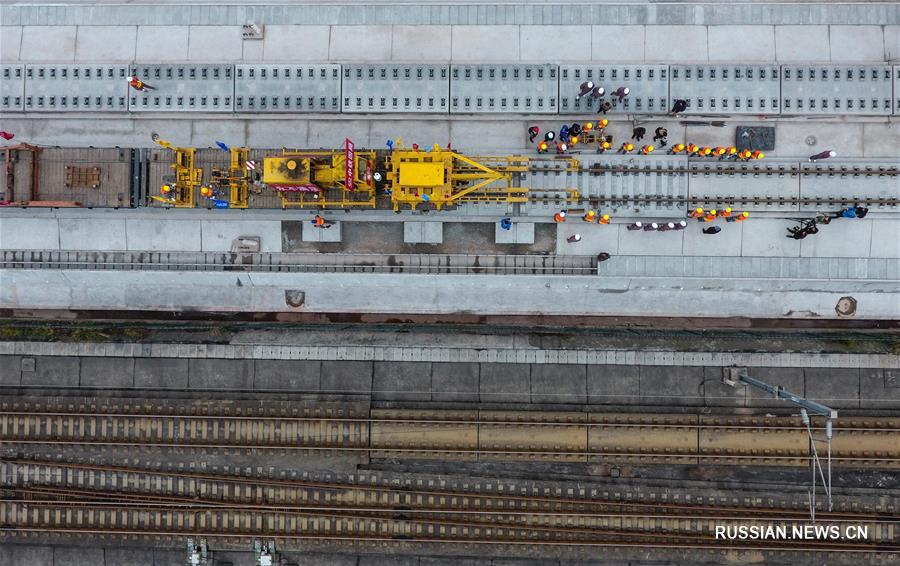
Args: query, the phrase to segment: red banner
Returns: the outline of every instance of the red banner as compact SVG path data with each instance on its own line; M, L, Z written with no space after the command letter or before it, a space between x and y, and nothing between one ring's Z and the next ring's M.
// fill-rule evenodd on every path
M345 138L345 188L348 190L355 190L354 175L355 144L348 138Z
M322 188L314 184L288 185L274 184L270 184L269 187L280 192L292 192L315 193L322 192Z

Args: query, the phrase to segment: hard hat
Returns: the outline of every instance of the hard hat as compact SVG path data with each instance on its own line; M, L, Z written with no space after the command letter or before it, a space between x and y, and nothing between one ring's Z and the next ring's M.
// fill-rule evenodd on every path
M745 218L749 217L749 212L745 211L741 213L741 217L742 216Z
M561 217L565 217L567 213L565 211L561 211L558 213Z
M172 187L169 185L162 185L161 188L161 192L164 193L168 193L172 191Z
M211 188L210 187L202 186L200 190L201 195L206 196L211 196L213 192Z
M651 145L647 145L646 148L647 152L651 152L655 150L655 146Z
M546 150L548 147L546 141L542 141L538 144L538 148L541 150Z
M587 81L586 86L589 89L593 89L594 85L595 84L591 81Z
M671 229L675 227L674 223L670 222L667 225L667 227Z
M610 142L606 141L601 142L601 146L605 149L609 149L611 146Z
M555 137L555 133L552 131L548 131L545 135L545 140L550 141L552 141Z
M598 127L602 128L607 126L609 123L608 119L604 119L606 118L603 119L602 118L598 124Z
M651 227L655 229L658 228L658 224L654 222L652 224L651 222Z
M710 212L710 214L714 215L718 214L717 213L716 209L711 209Z
M593 123L591 122L586 122L582 128L583 131L589 131L593 129Z
M627 87L623 87L621 91L622 93L626 95L630 93L630 89Z
M605 215L602 215L602 219L607 220L611 219L609 218L611 217L607 214L603 214Z
M732 211L733 210L729 207L725 207L727 208L724 211L727 213L731 213Z
M559 145L558 143L558 147L561 151L565 151L568 149L568 145L565 143L560 143Z
M761 159L765 157L765 155L763 152L759 151L755 151L752 155L753 158L757 159Z
M634 223L635 226L639 228L642 227L642 223L639 221L638 221Z
M633 144L629 143L625 143L624 146L626 149L630 151L631 150L634 148Z
M569 141L569 142L572 146L577 145L578 141L579 141L577 136L572 136Z
M701 207L697 207L695 210L696 213L701 214L703 213L703 209Z
M134 78L133 76L129 76L126 78L129 82L133 80Z

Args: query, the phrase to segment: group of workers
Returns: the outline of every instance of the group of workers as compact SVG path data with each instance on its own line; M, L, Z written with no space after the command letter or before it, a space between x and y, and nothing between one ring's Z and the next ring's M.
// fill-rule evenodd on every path
M720 211L715 209L705 210L699 207L690 212L689 216L699 222L706 223L711 223L720 218L724 218L728 222L742 222L748 219L750 215L747 211L736 213L729 206ZM689 224L685 219L677 222L652 223L634 222L625 227L630 231L644 231L649 232L656 231L660 232L685 230ZM581 218L584 222L604 224L610 224L611 219L609 214L601 214L593 210L588 210ZM554 222L561 223L566 221L568 217L567 211L560 211L554 214ZM709 226L702 229L703 234L717 234L723 229L719 226ZM567 242L574 243L581 241L581 235L576 233L567 238ZM501 227L504 227L504 222L508 222L511 228L511 221L506 218L501 221Z

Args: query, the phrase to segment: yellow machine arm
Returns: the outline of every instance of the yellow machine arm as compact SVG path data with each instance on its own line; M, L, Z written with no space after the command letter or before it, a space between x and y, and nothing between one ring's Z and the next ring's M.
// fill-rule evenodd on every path
M175 147L167 141L159 139L158 135L154 134L153 139L157 144L164 148L173 150L176 158L171 166L175 173L175 182L170 196L158 196L154 195L150 198L156 201L179 208L193 208L195 200L195 189L201 184L203 169L195 167L196 149Z

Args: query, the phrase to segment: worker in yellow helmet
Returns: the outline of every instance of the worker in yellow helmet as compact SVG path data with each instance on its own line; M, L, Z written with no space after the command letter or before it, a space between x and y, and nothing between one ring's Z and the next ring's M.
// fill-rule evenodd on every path
M588 210L583 216L583 220L587 222L592 222L595 220L596 216L596 212L593 210Z
M688 144L686 150L689 156L693 155L698 153L700 149L696 144L690 143L692 144Z
M582 127L582 131L585 132L589 132L593 130L594 124L591 122L586 122Z
M726 148L726 154L722 157L725 158L732 159L736 157L738 152L737 148L733 146L728 146L730 147Z
M604 153L609 150L611 149L611 145L610 141L607 140L609 139L603 139L599 142L598 146L597 153Z
M603 224L610 224L610 219L611 221L610 215L606 214L604 214L598 218L598 223Z
M748 149L744 149L746 150L741 151L738 157L741 160L749 160L752 156L752 152Z
M165 185L162 185L160 190L162 195L168 198L169 198L173 197L174 193L173 187L167 184L163 184Z
M719 212L718 216L727 219L731 218L732 214L732 210L730 207L726 207L724 210Z
M569 143L570 147L574 147L577 144L579 140L578 136L571 136L569 139Z
M698 155L702 157L709 157L712 151L712 148L707 147L703 147L699 149Z
M673 145L669 150L668 153L677 155L686 150L686 145L682 143L681 143Z
M547 142L542 140L538 145L537 147L538 153L547 153L548 149L548 145Z
M200 190L200 193L202 197L207 198L212 198L213 194L213 191L211 187L206 186L202 186Z
M618 153L627 153L631 152L634 148L634 145L628 142L623 142L619 149Z
M765 158L765 154L761 151L757 150L753 152L752 151L751 158L756 160Z
M726 153L726 148L719 146L718 146L714 148L712 152L712 156L715 157L719 158Z
M654 151L655 147L652 145L645 145L641 147L640 153L644 155L648 155Z
M691 211L690 216L692 218L696 218L698 219L703 217L704 215L704 209L700 207L698 207Z
M727 221L732 222L742 222L749 218L749 212L745 211L731 218L726 219Z
M597 122L597 128L601 130L608 126L609 122L609 120L604 118Z
M711 222L715 220L717 216L717 212L715 209L711 209L704 215L702 220L707 223Z

